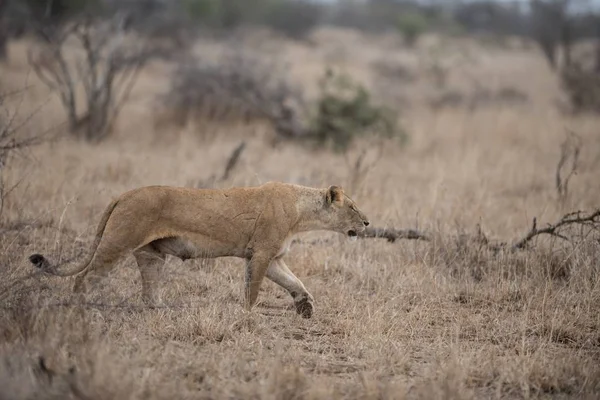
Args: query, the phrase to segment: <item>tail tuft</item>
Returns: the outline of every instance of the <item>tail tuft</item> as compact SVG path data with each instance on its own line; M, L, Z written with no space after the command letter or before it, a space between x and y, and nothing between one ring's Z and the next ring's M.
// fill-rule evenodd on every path
M36 253L29 256L29 261L36 267L40 269L45 269L47 268L49 264L47 260L43 255L39 254Z

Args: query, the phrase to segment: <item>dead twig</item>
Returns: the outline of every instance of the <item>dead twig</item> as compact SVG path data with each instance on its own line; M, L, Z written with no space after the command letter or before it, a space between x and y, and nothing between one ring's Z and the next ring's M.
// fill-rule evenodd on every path
M521 239L517 241L511 246L511 250L515 251L516 250L524 249L531 240L540 235L544 234L556 237L566 241L571 241L571 239L560 232L561 229L571 225L587 225L599 230L600 226L600 209L598 209L593 212L587 213L582 211L578 211L565 214L559 221L544 228L540 229L537 226L537 219L534 217L532 226L528 233Z
M557 166L555 178L556 189L558 197L558 201L561 207L565 205L568 195L568 188L569 182L572 176L577 173L578 164L581 146L581 139L578 135L571 131L569 131L568 136L561 145L561 154ZM570 158L571 162L570 167L565 177L563 179L563 168Z
M246 141L242 141L231 153L225 166L223 174L221 178L217 178L214 172L209 178L201 179L196 183L196 188L207 188L214 187L216 183L224 182L228 179L230 174L239 162L242 153L246 147Z
M239 160L242 153L246 146L246 142L242 141L233 151L230 156L227 163L222 178L221 176L221 181L228 179L230 173L234 168L237 164Z

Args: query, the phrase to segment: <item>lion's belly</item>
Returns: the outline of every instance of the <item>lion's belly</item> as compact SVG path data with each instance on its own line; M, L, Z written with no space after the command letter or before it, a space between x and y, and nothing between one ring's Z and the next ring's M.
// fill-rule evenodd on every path
M244 257L245 246L241 246L208 238L208 237L189 238L175 237L157 240L152 242L152 246L162 253L173 255L183 260L195 258L211 258L232 256L235 257Z
M284 256L289 250L294 237L290 236L287 238L286 238L279 250L276 256L276 258L278 258Z

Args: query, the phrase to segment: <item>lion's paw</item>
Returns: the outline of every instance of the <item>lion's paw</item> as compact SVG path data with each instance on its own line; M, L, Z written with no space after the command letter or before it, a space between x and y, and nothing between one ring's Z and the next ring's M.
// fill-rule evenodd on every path
M314 310L314 307L312 298L305 296L295 301L295 305L297 313L301 315L302 317L307 319L311 318Z

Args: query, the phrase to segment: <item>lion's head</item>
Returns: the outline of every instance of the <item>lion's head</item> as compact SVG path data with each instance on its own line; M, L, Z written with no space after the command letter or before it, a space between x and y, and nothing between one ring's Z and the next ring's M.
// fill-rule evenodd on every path
M352 239L356 239L358 234L363 231L369 224L368 219L364 213L360 211L355 202L346 195L341 187L335 186L331 186L326 190L325 207L325 215L329 227L333 230L344 234Z

